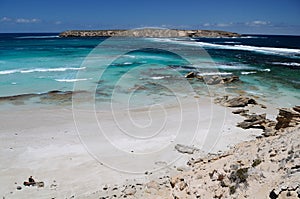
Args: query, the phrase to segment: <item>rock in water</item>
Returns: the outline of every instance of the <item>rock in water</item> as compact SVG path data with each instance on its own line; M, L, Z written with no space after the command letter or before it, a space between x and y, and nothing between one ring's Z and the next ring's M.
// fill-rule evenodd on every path
M184 76L186 77L184 78L193 79L191 78L196 78L201 81L203 81L208 85L226 84L229 83L237 81L239 81L239 77L238 76L228 75L224 76L212 75L202 75L195 72L190 72Z
M186 77L184 78L195 78L196 77L196 73L194 72L190 72L184 76Z
M237 81L239 80L239 77L237 76L224 76L226 77L220 76L203 76L203 78L206 84L211 85L221 84L225 84Z

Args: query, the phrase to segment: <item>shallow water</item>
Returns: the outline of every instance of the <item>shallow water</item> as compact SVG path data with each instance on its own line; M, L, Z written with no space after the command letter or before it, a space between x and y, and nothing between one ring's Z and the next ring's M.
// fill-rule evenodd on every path
M66 99L62 102L63 95L53 97L48 100L41 100L50 91L83 91L90 94L82 98L82 102L95 103L97 108L104 108L114 103L126 108L144 106L162 103L171 103L181 98L193 97L197 95L212 96L230 94L241 94L253 96L279 107L298 105L300 98L300 37L292 36L247 36L240 38L201 38L192 40L188 38L173 39L155 38L60 38L55 34L26 34L0 34L0 97L20 95L13 99L1 98L1 103L8 102L17 105L26 102L33 105L51 103L64 104L71 104L71 97L66 94ZM204 83L196 80L187 80L183 76L190 71L194 71L204 75L225 75L232 74L240 77L240 82L219 86L208 86ZM24 96L22 94L35 94ZM36 98L40 93L41 97ZM32 100L33 95L36 100Z

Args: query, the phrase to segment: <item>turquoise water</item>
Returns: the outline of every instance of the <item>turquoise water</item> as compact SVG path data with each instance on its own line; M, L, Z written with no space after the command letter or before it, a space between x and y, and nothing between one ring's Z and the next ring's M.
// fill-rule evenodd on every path
M112 102L132 105L149 105L171 100L178 96L183 97L190 95L241 94L251 95L280 106L290 106L299 104L300 96L300 37L292 36L247 36L240 38L216 39L202 38L196 39L134 38L60 38L55 34L26 34L0 34L0 97L30 94L42 94L52 91L85 91L93 93L99 106ZM240 76L240 82L222 86L208 86L204 83L196 80L185 80L184 74L193 71L207 75L226 75L231 74Z

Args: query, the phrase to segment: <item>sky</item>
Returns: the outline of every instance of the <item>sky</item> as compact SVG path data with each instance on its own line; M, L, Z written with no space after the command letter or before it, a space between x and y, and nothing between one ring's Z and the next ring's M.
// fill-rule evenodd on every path
M0 32L58 32L75 29L128 29L146 27L158 27L167 28L221 30L230 31L246 34L281 34L300 35L300 0L192 0L105 0L39 0L0 0Z

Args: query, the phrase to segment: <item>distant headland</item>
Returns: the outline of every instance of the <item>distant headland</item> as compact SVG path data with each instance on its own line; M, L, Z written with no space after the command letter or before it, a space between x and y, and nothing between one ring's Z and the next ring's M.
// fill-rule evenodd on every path
M59 34L60 37L107 37L118 36L123 37L121 36L128 37L208 37L212 38L221 37L238 37L242 36L240 34L231 32L214 30L187 30L165 29L158 29L146 28L148 29L144 29L122 30L73 30L65 31Z

